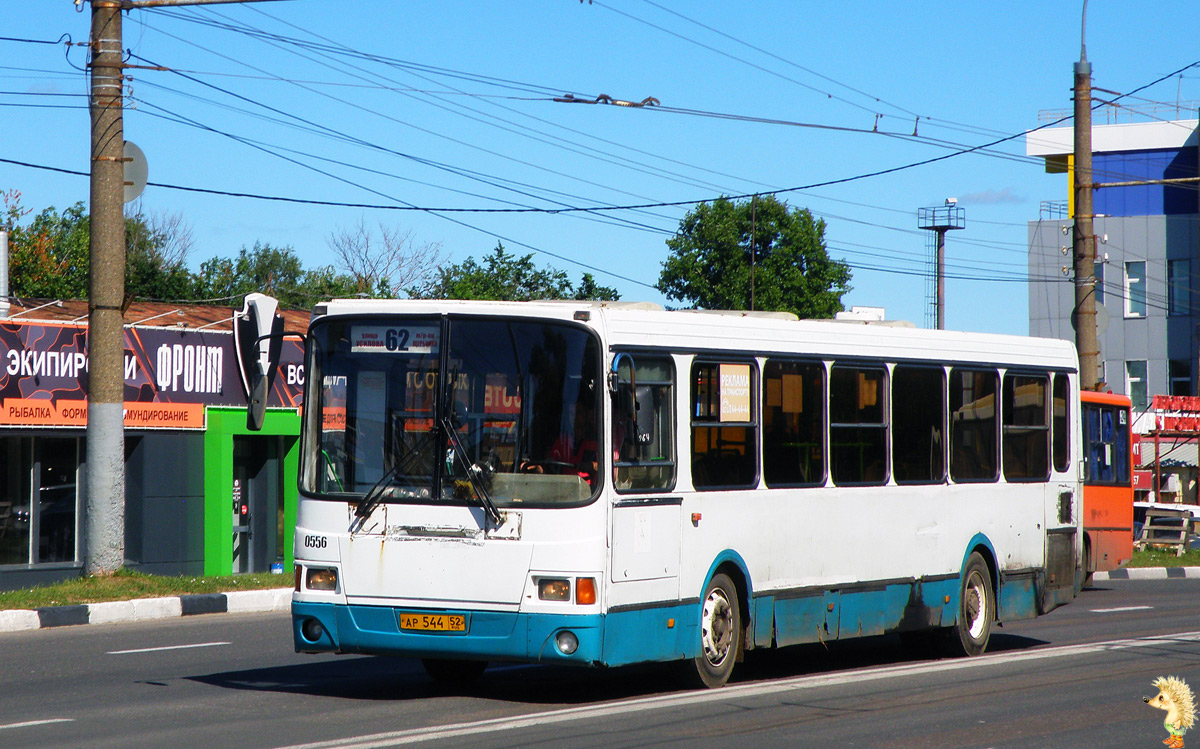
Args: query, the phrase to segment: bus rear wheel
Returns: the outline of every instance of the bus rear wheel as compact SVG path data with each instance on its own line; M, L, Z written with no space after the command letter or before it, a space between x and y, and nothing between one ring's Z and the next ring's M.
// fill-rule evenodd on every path
M956 636L958 652L970 656L982 654L986 650L996 613L996 601L989 569L982 556L977 552L972 552L964 568L960 590L959 608L954 632Z
M422 664L426 672L433 681L440 685L451 687L459 687L468 686L477 681L487 667L487 661L456 660L450 659L423 658Z
M723 686L729 679L738 656L742 621L736 586L727 575L720 573L714 576L706 588L701 604L700 633L700 653L694 660L695 676L699 686L713 688Z

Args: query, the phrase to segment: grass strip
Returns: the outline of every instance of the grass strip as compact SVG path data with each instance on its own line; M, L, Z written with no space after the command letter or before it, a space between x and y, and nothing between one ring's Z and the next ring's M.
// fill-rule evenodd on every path
M47 585L0 592L0 610L24 609L183 595L292 587L292 577L285 575L266 573L257 573L221 576L157 576L123 569L110 576L84 576Z
M1160 567L1195 567L1200 566L1200 549L1189 549L1181 556L1177 556L1173 550L1148 548L1144 550L1134 550L1131 561L1126 567L1131 568Z

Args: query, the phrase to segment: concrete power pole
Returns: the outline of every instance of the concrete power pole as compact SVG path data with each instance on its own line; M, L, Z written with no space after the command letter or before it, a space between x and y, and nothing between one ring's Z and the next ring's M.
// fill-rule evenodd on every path
M90 44L91 102L91 149L88 346L88 402L84 572L90 575L113 573L123 565L125 525L123 318L125 255L124 197L123 66L122 9L262 1L258 0L91 0L92 20Z
M120 1L92 0L91 53L91 148L88 349L88 414L86 442L85 574L112 574L124 564L125 489L123 407L123 312L125 253L125 232L123 210L124 163L122 25Z
M1096 389L1100 383L1099 364L1099 349L1096 324L1095 270L1094 265L1092 141L1090 81L1091 65L1086 59L1086 45L1081 42L1080 60L1074 66L1074 203L1073 258L1075 301L1073 316L1077 349L1080 360L1080 387L1084 389Z

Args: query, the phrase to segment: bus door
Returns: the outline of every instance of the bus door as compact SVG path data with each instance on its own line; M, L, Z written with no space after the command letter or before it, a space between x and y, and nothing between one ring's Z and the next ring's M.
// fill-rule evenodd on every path
M670 358L642 355L618 354L613 361L610 385L612 412L612 431L613 484L618 495L613 502L611 538L611 577L614 588L610 603L631 604L640 602L677 600L680 594L679 575L683 526L682 497L669 493L675 482L674 388L674 368Z
M1049 447L1050 465L1045 466L1052 479L1045 484L1045 502L1044 519L1046 532L1045 569L1043 600L1043 610L1048 611L1075 598L1076 584L1083 582L1080 573L1080 549L1082 542L1079 531L1084 506L1082 486L1079 482L1077 464L1070 459L1073 426L1077 417L1067 412L1076 406L1068 399L1069 383L1065 375L1057 374L1053 378L1052 392L1043 395L1051 406L1049 410L1052 417L1045 433L1051 437Z

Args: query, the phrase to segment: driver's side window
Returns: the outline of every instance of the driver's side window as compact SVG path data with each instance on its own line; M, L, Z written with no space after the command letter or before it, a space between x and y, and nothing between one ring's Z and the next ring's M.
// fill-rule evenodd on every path
M614 358L615 368L611 384L612 408L612 425L611 440L614 487L620 492L668 490L674 487L676 468L674 426L675 369L671 358L642 355L619 354Z

